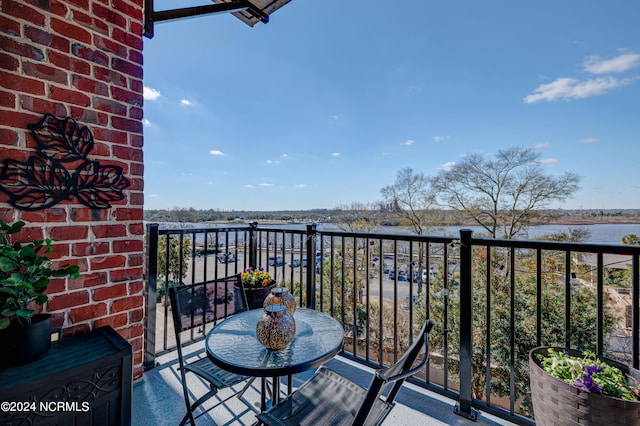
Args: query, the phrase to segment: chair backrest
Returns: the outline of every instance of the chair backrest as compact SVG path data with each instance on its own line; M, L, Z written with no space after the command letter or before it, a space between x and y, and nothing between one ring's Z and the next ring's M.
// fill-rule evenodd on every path
M386 399L387 404L392 404L396 396L407 377L411 376L421 370L427 362L429 355L429 342L428 337L434 323L428 318L411 346L400 359L389 368L377 370L370 384L365 398L357 414L353 424L356 425L363 425L367 424L367 419L373 406L374 401L380 397L387 387L394 384ZM425 350L424 356L420 363L416 366L413 365L422 349L423 345Z
M247 309L246 297L239 273L231 276L186 286L170 287L169 293L178 348L180 345L180 332L198 328L204 333L204 324L211 323Z

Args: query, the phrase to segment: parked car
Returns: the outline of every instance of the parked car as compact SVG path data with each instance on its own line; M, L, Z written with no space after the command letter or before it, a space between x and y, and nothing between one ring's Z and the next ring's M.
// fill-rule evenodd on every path
M222 253L217 256L217 258L220 263L232 263L236 261L236 257L235 253L232 253L228 252L226 253Z
M282 266L284 263L283 257L279 255L277 256L271 256L268 258L268 262L270 266Z
M306 267L307 265L307 260L306 258L302 259L302 261L298 258L296 258L292 260L292 262L288 265L292 268L297 268L301 266Z

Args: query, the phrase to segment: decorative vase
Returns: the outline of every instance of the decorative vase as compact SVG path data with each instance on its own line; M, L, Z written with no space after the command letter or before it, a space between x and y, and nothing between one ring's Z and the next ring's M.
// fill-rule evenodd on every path
M581 425L619 425L640 424L640 401L629 401L589 392L565 382L549 374L541 367L538 355L547 355L549 347L537 347L530 351L529 361L531 392L535 421L537 425ZM597 356L599 360L619 369L629 378L640 380L640 371L605 357ZM570 356L582 357L582 351L560 348L553 348L567 351Z
M286 306L282 304L271 304L264 309L264 315L258 321L256 328L256 335L258 340L269 350L278 351L283 349L293 340L296 330L296 326L294 318L288 311Z
M266 297L270 294L272 289L275 288L276 284L277 283L273 282L269 286L253 288L254 287L245 287L245 293L247 301L247 308L250 310L263 308L264 301Z
M276 287L272 289L270 294L266 297L264 301L263 307L266 311L267 306L274 304L284 304L291 315L294 315L296 309L296 305L295 298L291 295L286 287Z
M3 347L0 353L0 367L7 367L18 366L33 362L45 356L51 347L51 314L35 314L32 318L31 323L23 326L14 322L7 328L0 331L0 339L3 343Z

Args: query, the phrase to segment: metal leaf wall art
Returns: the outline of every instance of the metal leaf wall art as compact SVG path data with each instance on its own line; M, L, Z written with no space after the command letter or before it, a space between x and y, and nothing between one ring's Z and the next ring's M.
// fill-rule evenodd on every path
M77 124L72 117L61 119L46 113L38 123L29 125L30 130L38 145L36 149L38 155L31 156L24 164L14 159L5 159L3 169L0 175L0 189L10 196L9 203L16 208L23 210L39 210L48 208L66 199L76 198L79 202L90 208L111 208L110 202L124 199L123 190L130 186L130 181L123 176L121 167L114 165L103 166L97 161L87 159L94 145L93 136L89 128Z

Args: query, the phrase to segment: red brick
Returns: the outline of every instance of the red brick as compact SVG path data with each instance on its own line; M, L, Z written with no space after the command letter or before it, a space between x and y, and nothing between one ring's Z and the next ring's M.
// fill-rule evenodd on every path
M139 220L143 220L143 212L142 208L132 209L122 208L118 208L114 213L114 219L121 221L127 221L131 220L134 221Z
M119 334L125 339L129 341L130 343L134 340L139 338L141 339L144 334L144 326L141 324L137 324L130 327L123 329L118 330Z
M2 69L10 71L14 71L18 70L19 65L19 61L15 56L9 55L3 52L0 52L0 69Z
M22 43L15 40L4 36L0 36L0 46L2 46L2 50L6 52L18 54L22 57L33 59L39 61L43 61L45 57L43 52L40 48L26 43Z
M90 330L90 325L87 323L81 323L83 324L79 324L63 328L63 338L79 334L83 334L89 332Z
M129 233L132 235L144 235L145 229L144 224L142 223L133 223L129 225Z
M26 4L15 1L3 1L0 10L4 13L9 15L16 19L25 20L31 22L40 26L44 26L45 22L45 15L44 15L35 9Z
M66 210L63 208L55 207L51 207L44 210L30 211L24 211L22 214L22 219L26 222L43 222L47 223L56 222L66 222L67 218Z
M94 69L94 76L98 79L117 86L122 87L127 87L127 80L125 76L108 68L104 68L96 66Z
M69 244L59 243L56 243L52 244L52 250L50 254L48 256L52 259L57 259L67 257L70 255L70 246Z
M129 288L129 293L130 295L134 295L140 293L142 293L144 289L144 283L141 279L140 281L131 282L128 284Z
M90 259L91 271L104 270L125 267L126 261L126 257L121 255L115 255L113 256L101 256Z
M126 31L121 30L118 28L114 28L112 32L112 38L117 41L129 47L130 48L142 51L143 47L142 37L141 37L135 33L130 33Z
M88 237L88 226L61 226L59 227L52 227L49 231L49 237L56 241L83 240Z
M71 253L72 256L85 256L104 255L110 253L110 246L108 242L80 242L72 244L72 248Z
M136 148L132 148L125 146L121 146L113 146L113 154L116 158L133 161L143 161L143 154L142 150Z
M88 11L89 9L89 0L68 0L69 3L74 5L83 10Z
M94 108L109 113L123 116L127 116L127 106L120 102L109 99L95 97L93 104Z
M143 57L142 53L134 50L129 51L129 60L133 63L142 66L144 61L143 62Z
M65 318L65 313L63 312L57 312L51 314L52 323L51 325L53 329L57 328L61 328L64 324Z
M69 312L69 318L72 323L76 323L89 320L107 315L108 312L106 303L93 303L84 307L74 308Z
M91 104L91 100L88 96L83 93L79 91L66 89L55 86L50 86L50 95L52 99L61 101L81 106L88 106Z
M135 309L137 310L129 311L128 315L129 315L128 321L129 319L129 323L134 323L139 322L144 320L144 309Z
M33 27L28 25L25 29L25 36L29 39L38 44L42 45L64 52L68 53L70 48L70 44L69 40L63 37L45 31L40 28Z
M110 52L119 57L126 58L127 54L127 47L121 44L109 39L98 35L94 35L94 45L99 49L108 52Z
M77 22L83 24L84 27L92 30L94 34L94 41L98 34L109 35L109 27L107 23L103 20L77 10L73 10L73 19Z
M124 297L128 295L127 290L126 284L117 284L111 285L104 287L97 288L93 290L93 300L98 301L116 299Z
M93 324L94 328L97 328L105 326L110 326L115 329L117 329L126 326L128 323L128 317L127 313L121 313L117 315L111 315L108 317L96 319Z
M141 92L132 91L123 89L116 87L112 88L112 98L130 105L141 106L143 105L143 97Z
M63 293L67 291L67 281L64 279L54 279L56 280L51 280L50 284L48 285L46 293L51 295L61 293Z
M3 81L2 86L7 89L20 92L43 96L45 93L45 83L36 79L25 77L10 73L0 71L0 81Z
M71 307L77 306L81 306L87 304L90 300L88 291L80 290L82 291L77 291L66 294L57 294L51 298L47 306L49 311L55 311L65 309Z
M103 128L96 128L93 133L95 139L102 141L109 142L126 145L127 143L127 132L118 131L113 129Z
M21 107L26 110L35 112L41 114L48 113L52 114L56 116L67 116L67 111L66 106L60 102L52 102L46 98L34 97L24 94L21 97Z
M91 33L79 26L74 24L73 21L65 21L51 17L51 26L52 30L61 35L80 42L87 44L91 44Z
M120 237L127 236L127 232L126 225L117 223L116 224L106 225L92 225L91 229L93 233L96 238L107 238Z
M117 240L113 242L113 252L116 253L141 252L144 248L143 242L140 238L135 240Z
M49 51L48 54L49 61L54 65L67 70L77 73L85 75L90 75L91 71L91 66L88 62L81 60L75 58L55 51Z
M141 79L130 79L130 86L129 88L136 93L143 93L143 89L144 87L143 83Z
M41 116L37 114L7 110L4 110L0 116L0 125L21 129L27 129L29 124L36 123L40 120ZM16 155L15 159L22 158L27 158L24 156ZM6 153L3 153L3 159L7 158ZM0 81L2 81L1 77Z
M62 17L66 17L69 9L67 7L62 1L52 0L48 0L46 10L54 14Z
M111 307L111 313L116 313L136 309L140 308L144 306L144 296L131 296L125 298L113 301Z
M72 43L71 48L72 54L82 59L104 66L108 66L109 62L109 57L104 53L87 47L79 43Z
M69 214L69 219L73 222L105 222L108 218L108 209L91 209L82 207L84 208L72 208Z
M130 22L130 34L137 36L142 40L142 37L144 32L144 28L142 24L142 21L138 22L133 20L131 21ZM142 49L137 49L140 50Z
M10 19L4 16L0 16L0 32L3 32L7 34L16 35L20 33L21 26L19 22L14 19Z
M132 4L122 0L113 0L112 4L115 9L127 16L140 21L142 20L142 7L137 7L143 3L136 4Z
M44 64L36 64L27 61L23 61L23 70L25 75L52 82L64 85L68 84L68 76L66 72L62 70L55 68L49 66Z
M125 17L121 14L114 10L100 5L98 3L94 3L92 7L92 11L94 16L98 17L111 24L116 25L122 28L126 28L126 21Z
M42 227L37 225L31 226L31 224L26 224L19 233L13 235L13 242L19 242L24 243L31 242L34 240L44 240L44 233ZM25 220L23 214L22 220Z
M74 75L71 82L72 86L83 92L89 93L97 95L108 96L109 92L108 85L103 82L96 81L81 75ZM94 108L95 106L95 100L94 102Z
M142 120L144 115L143 110L142 108L132 107L131 106L129 113L129 117L136 120Z
M114 282L132 281L130 280L140 279L142 276L142 268L141 267L137 268L133 268L121 269L110 271L110 281L116 283Z
M10 129L0 128L0 145L6 145L17 146L19 139L18 140L18 135L14 130Z
M83 288L88 288L97 286L102 285L108 282L108 277L107 273L103 271L104 272L88 273L82 274L79 278L75 280L71 280L69 283L69 290L77 290Z

